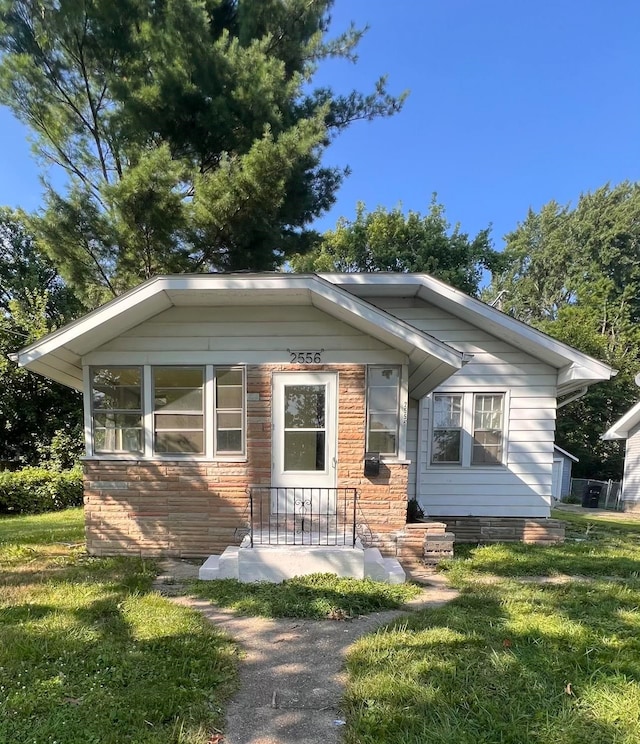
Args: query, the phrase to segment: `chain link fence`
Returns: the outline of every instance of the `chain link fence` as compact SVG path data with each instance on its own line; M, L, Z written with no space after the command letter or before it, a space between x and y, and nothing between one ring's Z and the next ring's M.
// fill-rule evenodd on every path
M591 479L583 479L571 478L571 492L560 500L570 503L582 504L585 492L592 486L601 486L601 490L598 502L598 508L621 511L623 507L621 502L622 488L622 482L610 480L606 481Z

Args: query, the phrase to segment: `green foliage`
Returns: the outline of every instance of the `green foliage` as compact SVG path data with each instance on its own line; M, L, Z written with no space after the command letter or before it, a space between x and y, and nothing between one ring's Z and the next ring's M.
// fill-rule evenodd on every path
M79 453L82 413L81 398L78 393L21 368L8 359L8 355L82 313L83 307L57 274L50 260L42 254L27 227L25 215L0 208L0 459L14 463L34 464L57 458L60 466L68 467ZM68 454L54 453L51 448L56 436L64 437L66 433L74 433L67 437Z
M295 256L290 264L296 272L332 271L343 272L376 272L381 271L404 272L426 272L472 295L477 294L483 270L494 270L501 265L500 255L492 249L488 227L472 239L456 225L452 228L445 216L444 207L436 202L435 195L426 215L411 211L405 215L399 207L389 211L382 207L367 213L364 204L358 203L355 220L340 219L335 230L325 234L318 249L309 254Z
M332 0L171 0L161 3L144 0L0 1L0 101L33 131L35 152L45 165L61 168L69 180L63 192L49 186L46 210L33 220L44 245L65 278L91 307L160 272L276 269L293 253L305 253L318 239L308 225L331 206L345 171L321 166L323 152L337 134L355 121L391 115L400 110L405 96L391 97L381 77L371 93L335 94L331 89L311 87L314 73L323 60L332 57L355 62L355 50L363 32L352 27L334 39L326 39Z
M607 186L581 196L574 209L551 202L537 213L530 211L525 221L506 237L507 243L504 253L505 269L497 274L485 297L489 301L502 293L498 305L506 312L573 346L606 362L620 371L613 380L593 386L585 397L559 410L557 425L557 443L581 459L574 467L574 475L581 477L621 478L624 447L618 442L601 442L599 436L637 400L638 390L633 381L640 367L640 184L625 182L613 187Z
M157 568L152 562L134 558L89 558L81 548L61 544L82 534L81 510L40 516L0 518L0 670L3 714L0 718L0 742L48 742L118 744L125 742L144 744L207 744L222 724L222 706L235 687L237 648L196 611L181 607L151 591ZM63 519L70 525L65 533Z
M34 514L65 509L81 505L83 498L83 483L81 468L61 471L38 467L28 467L21 470L0 472L0 513L23 514Z
M192 589L196 595L223 607L230 607L240 614L274 617L297 617L321 619L340 619L384 610L397 608L420 593L420 588L412 584L392 585L373 581L338 577L331 574L312 574L286 580L279 584L262 582L247 584L231 579L193 582Z

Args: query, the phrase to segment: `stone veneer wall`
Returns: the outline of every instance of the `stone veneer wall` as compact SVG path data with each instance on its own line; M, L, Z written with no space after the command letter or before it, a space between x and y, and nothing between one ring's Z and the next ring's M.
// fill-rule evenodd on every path
M453 556L454 540L454 535L446 530L446 524L435 520L428 520L424 522L406 524L403 529L397 536L397 548L396 557L408 571L424 568L435 568L442 560Z
M405 526L408 465L392 463L382 466L380 476L368 479L362 474L365 446L365 368L361 365L330 365L297 367L290 365L247 366L247 460L243 462L160 460L119 461L91 458L84 462L86 535L88 552L95 555L132 554L155 556L199 557L222 552L227 546L239 544L248 521L247 485L269 486L271 474L271 374L275 371L336 371L339 377L338 400L338 486L359 489L358 518L368 542L390 556L396 553L396 533Z
M446 524L446 528L455 535L455 542L464 543L520 542L540 544L556 544L564 541L565 533L565 524L561 520L540 518L492 517L452 517L438 516L438 520Z

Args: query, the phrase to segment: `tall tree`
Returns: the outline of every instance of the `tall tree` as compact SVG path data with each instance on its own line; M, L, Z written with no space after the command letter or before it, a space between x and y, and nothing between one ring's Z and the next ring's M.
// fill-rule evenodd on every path
M390 211L380 206L372 212L367 212L363 203L358 204L354 221L340 218L335 230L326 233L319 248L308 254L294 257L290 263L296 272L312 271L365 272L389 271L400 272L427 272L472 295L477 294L483 270L493 270L500 265L501 257L491 246L489 227L472 238L462 232L459 225L451 226L446 218L444 207L436 202L435 195L426 215L410 210L406 215L397 207Z
M82 313L83 309L73 294L60 279L48 258L42 254L26 228L24 215L0 207L0 460L26 464L35 464L51 456L53 442L64 442L71 460L78 445L82 418L81 396L26 370L17 368L6 356Z
M504 311L610 364L620 372L612 381L593 386L585 397L560 409L557 423L558 443L581 458L575 472L583 476L621 477L624 448L618 443L601 442L599 436L627 409L636 402L640 393L633 381L640 367L640 184L624 182L614 187L605 186L592 193L583 194L574 208L550 202L537 213L532 210L516 230L506 236L505 269L496 275L484 299L498 299Z
M400 110L404 96L390 96L381 77L370 94L337 95L328 88L312 89L313 73L324 58L339 57L352 61L363 32L352 27L335 39L326 39L331 0L15 0L0 0L0 100L33 130L36 151L45 164L59 166L69 179L63 192L49 186L46 209L36 225L45 247L64 275L92 305L158 272L274 269L294 253L305 253L318 237L307 226L332 204L345 171L321 166L321 156L333 137L356 120L390 115Z

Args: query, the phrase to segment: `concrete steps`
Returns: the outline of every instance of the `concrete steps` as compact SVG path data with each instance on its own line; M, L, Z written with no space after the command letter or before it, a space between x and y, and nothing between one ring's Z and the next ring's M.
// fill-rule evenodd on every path
M377 548L370 548L338 546L263 545L251 547L228 547L221 556L211 555L199 569L199 579L206 580L233 578L245 583L263 581L277 583L289 578L317 573L332 573L342 577L365 578L396 584L405 582L405 572L395 558L384 558Z

